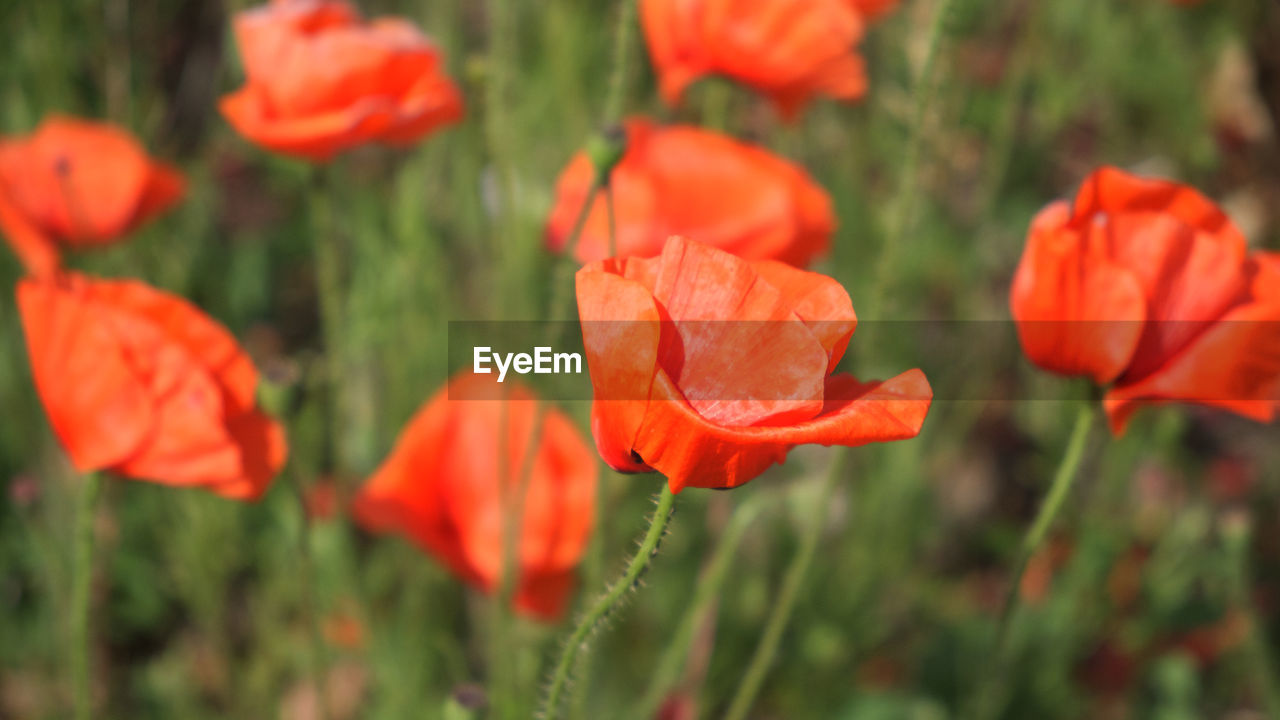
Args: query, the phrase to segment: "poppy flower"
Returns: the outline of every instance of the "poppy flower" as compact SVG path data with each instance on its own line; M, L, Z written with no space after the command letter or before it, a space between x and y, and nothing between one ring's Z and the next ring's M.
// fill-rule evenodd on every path
M811 97L820 96L844 100L859 99L868 89L864 63L856 50L865 30L864 4L878 10L880 4L863 0L642 0L641 13L651 58L656 69L663 98L669 105L677 105L686 87L706 75L722 75L752 87L770 97L785 118L793 118Z
M1101 168L1086 180L1073 204L1054 202L1036 217L1012 284L1011 307L1024 353L1036 364L1058 374L1087 377L1108 389L1103 401L1113 432L1121 434L1136 408L1152 403L1187 402L1223 408L1262 422L1273 420L1280 397L1280 254L1247 251L1245 238L1220 209L1192 188L1166 181L1141 178L1114 168Z
M282 428L256 407L257 371L229 332L186 301L132 280L110 281L69 273L20 281L17 296L36 388L55 432L76 468L81 472L106 471L116 475L181 487L200 487L232 499L258 499L286 460L286 441Z
M392 452L359 492L352 509L358 521L370 531L403 533L469 583L492 592L500 582L503 559L503 522L528 467L518 551L519 573L515 602L517 610L548 621L562 615L574 583L574 569L583 555L594 521L597 467L586 444L569 419L557 410L546 409L540 430L535 431L537 401L527 389L508 381L506 399L474 399L499 386L484 376L465 374L457 376L424 405L401 433ZM534 436L538 444L531 458L527 458Z
M598 450L606 462L622 472L660 471L675 493L686 487L731 488L747 482L775 463L783 462L792 446L811 443L852 446L915 437L921 428L933 395L922 372L913 369L886 381L861 382L850 375L834 373L857 324L849 296L835 280L774 261L746 261L720 250L674 236L657 259L611 259L590 264L577 272L577 297L593 391L592 428Z
M726 136L688 126L657 127L645 118L628 121L626 151L609 179L613 190L617 249L618 257L652 257L660 254L668 237L686 235L749 260L774 259L802 266L827 250L836 223L828 195L798 166L763 149L740 142ZM593 186L595 168L585 152L574 158L558 180L556 202L546 226L546 241L553 250L563 250ZM610 257L607 199L601 195L594 202L573 253L583 263Z
M0 229L31 274L45 274L59 266L58 245L79 248L108 245L175 204L184 194L185 181L174 168L151 159L137 141L125 131L112 125L53 115L42 122L30 136L0 138Z
M430 40L406 19L387 17L364 21L349 4L335 0L273 0L269 4L238 13L233 24L246 75L246 86L222 99L219 109L243 136L271 150L322 162L340 151L372 142L406 146L439 127L458 121L463 109L459 92L443 71L441 53Z

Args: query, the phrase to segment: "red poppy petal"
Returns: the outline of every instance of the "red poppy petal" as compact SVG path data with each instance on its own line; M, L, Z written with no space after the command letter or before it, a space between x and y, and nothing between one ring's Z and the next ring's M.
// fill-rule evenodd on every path
M148 400L155 415L155 427L138 448L113 469L121 474L171 485L191 486L237 479L242 474L241 456L226 428L222 390L208 371L185 348L166 337L161 329L143 317L126 312L105 313L106 304L99 304L102 319L119 340L131 362L134 371L147 385Z
M283 468L288 456L287 436L282 425L256 409L227 419L226 428L239 452L240 476L231 482L210 483L209 489L230 499L241 500L258 500L265 492L271 481Z
M28 274L35 276L48 275L56 271L60 264L60 258L54 241L45 235L16 207L6 198L4 192L0 189L0 230L5 234L10 246L23 264Z
M648 261L606 261L586 266L576 274L577 296L587 362L594 393L592 431L600 455L611 467L626 472L641 472L650 469L631 459L630 450L646 408L648 393L657 367L661 328L661 315L649 290L639 283L616 274L624 266L632 267L650 265Z
M672 321L664 326L658 364L673 377L690 404L707 419L720 424L737 427L759 424L781 424L810 418L820 412L828 352L784 300L783 294L758 275L750 264L730 254L677 237L669 240L663 252L654 294ZM735 348L731 355L724 348Z
M61 279L23 280L18 283L17 298L24 326L35 384L56 434L79 472L87 472L112 466L132 454L155 427L146 387L138 380L119 340L84 295L66 285L81 282L76 275Z
M43 121L30 141L29 175L44 175L48 178L37 185L56 188L56 192L32 201L44 204L48 226L56 228L65 241L74 245L98 245L115 239L129 230L136 215L138 200L143 195L151 169L151 161L135 138L115 126L58 116ZM36 190L37 184L29 184L32 191Z
M706 5L704 22L711 35L709 43L714 66L730 75L767 92L773 97L784 117L793 118L804 103L815 93L842 99L854 99L865 92L866 82L862 61L853 51L864 33L860 16L840 0L710 0Z
M520 555L522 568L532 568L542 572L573 568L581 559L594 524L596 487L598 478L598 463L572 423L563 413L553 409L546 412L538 452L533 464L525 498Z
M833 376L828 383L829 398L821 414L809 421L788 426L768 427L726 428L709 423L683 403L675 384L662 372L655 379L653 398L635 443L635 449L645 462L666 475L673 491L678 492L685 487L730 488L746 483L775 463L783 463L790 448L800 444L859 446L868 443L908 439L918 434L931 403L932 392L922 372L913 369L888 381L860 383L848 375Z
M1114 433L1121 434L1135 410L1144 403L1177 401L1197 403L1225 409L1256 420L1268 422L1274 419L1280 399L1280 259L1280 255L1261 254L1251 264L1254 274L1252 300L1230 311L1156 371L1136 382L1122 382L1107 393L1104 404Z
M785 303L807 324L829 354L828 373L832 372L841 359L856 328L857 319L848 294L839 282L822 274L799 270L780 262L761 261L752 264L758 274L781 292Z
M234 410L243 412L255 408L258 374L252 362L231 333L201 310L182 298L163 292L137 281L95 281L90 291L94 297L109 305L136 315L154 325L165 340L177 343L202 367L210 372L225 393Z
M1024 352L1032 361L1048 370L1068 375L1088 375L1100 384L1109 383L1126 368L1142 336L1147 301L1138 282L1128 271L1086 250L1081 234L1063 225L1069 213L1065 203L1055 203L1040 213L1034 222L1011 289L1011 308Z
M1248 283L1244 270L1244 246L1225 242L1204 233L1192 231L1169 215L1129 214L1116 217L1098 231L1111 234L1114 261L1126 268L1143 286L1148 308L1148 322L1141 341L1124 376L1126 381L1139 379L1162 365L1247 293Z
M435 394L414 416L400 434L390 455L367 481L353 501L352 512L362 526L373 532L398 532L405 535L469 582L478 583L480 579L463 554L456 527L448 510L440 477L443 456L451 442L450 427L451 423L447 387Z
M395 105L389 100L373 98L333 112L291 118L274 118L268 114L258 91L251 85L222 98L219 107L223 115L242 135L264 147L278 152L300 156L315 162L325 161L343 150L373 140L393 126L397 119Z
M684 88L709 71L709 61L707 46L701 32L703 27L700 3L687 0L644 0L641 4L641 18L651 58L658 75L660 92L667 105L678 105Z
M1073 213L1073 221L1084 221L1099 213L1114 215L1123 213L1146 212L1168 214L1190 227L1214 237L1223 243L1243 249L1246 242L1228 216L1215 204L1196 190L1188 186L1164 180L1140 177L1107 165L1087 177L1076 198Z
M181 200L186 190L186 182L181 173L174 168L163 164L153 164L149 179L138 202L133 224L142 224L167 210Z
M395 122L377 138L380 142L401 146L414 143L433 130L457 122L463 118L464 113L462 96L451 80L441 74L431 74L422 78L402 101Z

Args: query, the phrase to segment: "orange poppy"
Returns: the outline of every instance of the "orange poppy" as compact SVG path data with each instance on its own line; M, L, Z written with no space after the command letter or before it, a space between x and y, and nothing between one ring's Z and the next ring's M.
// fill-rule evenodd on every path
M1194 189L1170 182L1137 177L1114 168L1101 168L1086 180L1073 205L1059 201L1046 208L1035 219L1011 290L1011 307L1025 354L1040 367L1062 374L1085 376L1109 388L1103 401L1113 432L1120 434L1137 407L1151 403L1190 402L1223 408L1260 421L1273 420L1280 397L1280 254L1248 252L1244 237L1223 212Z
M864 63L856 50L864 33L866 20L860 8L866 0L642 0L641 13L651 57L657 71L662 95L668 104L677 105L686 87L703 76L721 74L754 88L770 97L785 117L793 118L811 97L821 96L850 101L865 95L867 84Z
M535 431L538 400L527 390L509 381L506 399L473 399L499 387L486 377L468 374L457 376L426 403L400 435L392 452L359 493L352 509L358 521L371 531L403 533L467 582L492 592L500 581L503 558L503 521L527 467L518 553L519 575L515 598L516 608L537 618L552 620L562 614L573 586L574 569L583 555L594 521L597 466L581 436L567 417L553 409L545 410L535 455L525 460Z
M593 390L592 429L600 455L614 468L628 472L658 471L666 475L673 492L687 487L728 488L744 484L773 464L783 462L792 446L810 443L851 446L915 437L929 409L933 393L923 373L914 369L883 382L861 382L849 375L834 373L857 324L849 297L836 280L774 261L747 262L728 253L674 236L657 259L609 259L586 266L577 273L577 297Z
M31 274L46 274L59 266L58 243L75 248L107 245L175 204L184 194L185 182L176 169L153 160L130 134L112 125L53 115L43 121L31 136L0 138L0 228Z
M661 253L666 240L673 235L687 235L748 260L774 259L802 266L827 250L836 224L828 195L801 167L761 149L715 133L688 126L657 127L645 118L627 122L627 150L610 177L613 194L618 257L652 257ZM558 181L556 202L546 226L546 240L552 250L563 250L593 184L595 169L586 152L573 159ZM573 254L582 263L609 257L609 220L606 200L601 194L592 206Z
M335 0L274 0L269 4L238 13L233 24L247 79L245 87L221 99L220 110L243 136L269 149L322 162L340 151L373 142L407 146L437 128L460 120L464 108L458 90L443 71L441 53L430 40L406 19L387 17L364 21L349 4Z
M231 334L188 302L133 280L108 281L67 273L20 281L17 292L36 387L55 432L76 468L82 472L98 471L180 487L200 487L232 499L258 499L284 463L287 452L283 429L256 407L257 371Z

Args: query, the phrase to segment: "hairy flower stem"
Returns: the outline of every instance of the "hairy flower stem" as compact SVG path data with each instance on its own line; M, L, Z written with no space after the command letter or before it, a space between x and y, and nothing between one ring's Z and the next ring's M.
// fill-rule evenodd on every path
M504 500L501 574L494 598L490 658L493 669L491 695L496 717L517 717L518 704L512 641L514 623L513 606L519 580L519 549L525 507L537 451L545 424L546 406L540 403L535 415L532 433L520 463L516 483L512 487L502 486ZM499 458L500 482L510 477L513 468L508 467L507 444L511 442L511 427L509 406L504 406L500 432Z
M313 187L309 204L312 224L311 231L323 349L323 378L328 398L327 415L327 437L325 445L329 448L331 466L343 471L345 462L341 450L345 437L342 391L338 384L345 371L341 334L345 301L345 285L343 277L343 255L333 207L332 178L334 167L317 167L313 176Z
M73 581L71 592L71 625L70 629L71 651L71 669L75 720L89 720L92 714L91 669L90 665L91 646L89 622L91 611L91 590L93 570L94 522L101 490L101 477L96 473L90 473L84 477L78 500L75 522Z
M649 685L631 717L635 720L647 720L656 716L662 702L677 680L688 659L689 651L699 627L706 622L726 578L737 548L746 531L764 507L771 495L757 491L735 510L699 580L692 599L650 677Z
M1029 562L1043 543L1071 491L1081 463L1095 412L1093 403L1084 403L1078 412L1072 431L1048 492L1033 522L1024 536L1012 572L997 625L991 664L992 672L985 677L973 716L981 720L992 717L998 712L1000 688L1009 660L1008 637L1013 618L1019 603L1021 582Z
M849 456L849 448L841 447L834 452L828 472L822 481L816 505L818 516L806 524L797 550L786 570L782 587L775 601L759 643L725 715L725 720L743 720L753 705L763 682L774 662L779 645L814 557L824 524L825 513Z
M658 552L674 510L675 495L667 483L659 496L647 530L635 554L629 562L621 578L610 585L585 613L565 642L539 713L544 720L555 720L559 715L563 697L579 654L587 654L596 629L615 612L626 594L634 589Z
M1255 609L1253 597L1253 580L1249 558L1252 535L1249 517L1229 518L1224 529L1225 543L1231 560L1232 602L1248 621L1249 630L1247 646L1256 674L1258 689L1268 717L1280 718L1280 687L1277 683L1275 660L1272 654L1265 626Z
M609 535L608 529L605 525L613 516L612 510L616 500L609 493L610 488L607 479L614 477L615 471L602 461L598 461L602 476L606 481L601 483L596 493L595 514L596 521L582 566L581 587L598 588L604 581L605 549ZM577 667L573 671L577 682L573 683L568 716L571 720L586 720L587 716L588 693L593 668L587 660L587 656L579 656Z
M563 256L556 265L549 308L548 319L554 322L564 320L569 308L573 281L573 275L576 269L574 254L595 200L604 186L603 178L597 176L587 193L569 236L562 251Z
M621 0L615 29L613 67L603 114L603 132L588 143L588 152L595 167L595 175L555 269L548 318L553 321L562 320L567 312L571 295L573 273L577 267L574 255L584 227L596 199L601 192L609 192L608 199L610 256L616 256L615 222L612 193L609 189L612 170L621 159L626 147L626 132L618 126L622 119L627 93L630 62L634 41L638 0Z
M924 128L928 113L934 103L937 93L937 60L952 25L952 19L960 0L939 0L929 31L925 56L913 92L914 98L900 183L889 230L881 248L869 307L872 313L883 316L894 266L900 249L911 229L919 193L918 181L920 160L924 143Z

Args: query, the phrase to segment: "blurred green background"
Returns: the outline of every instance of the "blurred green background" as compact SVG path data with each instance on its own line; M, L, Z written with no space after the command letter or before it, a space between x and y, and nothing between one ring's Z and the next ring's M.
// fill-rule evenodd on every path
M364 13L408 15L442 46L467 99L467 119L407 151L360 149L335 164L327 198L316 198L309 166L269 155L234 135L216 112L216 97L241 83L228 17L246 4L209 0L0 0L0 133L27 133L48 112L108 119L130 128L154 154L179 162L191 182L188 199L127 243L70 261L97 274L137 277L190 298L232 329L271 377L296 382L293 460L310 486L337 489L337 514L315 507L314 557L333 718L439 718L458 689L487 678L487 601L401 539L367 537L344 520L342 502L389 449L401 424L444 380L448 320L537 319L549 301L553 265L540 240L557 173L599 125L611 61L616 2L577 0L508 3L509 23L494 28L483 3L471 0L361 1ZM723 713L755 644L801 527L825 522L818 556L753 717L932 720L959 716L991 667L991 637L1012 558L1070 431L1072 403L1012 400L1066 382L1014 359L972 370L973 402L937 403L918 440L857 450L834 504L812 507L829 451L809 447L739 491L682 493L672 532L640 591L600 640L573 701L577 718L612 718L635 711L735 508L749 503L750 517L708 621L699 622L672 695L702 718ZM1274 0L1210 0L1186 9L1161 0L960 0L941 54L939 94L924 123L917 212L889 284L884 319L1005 320L1008 283L1032 214L1105 162L1186 181L1221 202L1257 247L1280 248L1280 10ZM1260 658L1280 640L1280 454L1274 430L1213 412L1177 408L1144 412L1122 440L1093 431L1081 480L1046 550L1033 560L1011 636L1015 661L1003 679L1006 718L1260 718L1269 675ZM93 588L95 680L101 718L315 718L308 592L299 579L299 512L285 479L254 506L137 482L111 482L97 524L99 569ZM643 48L631 57L627 112L690 122L721 116L725 130L801 162L831 194L841 223L831 256L818 266L865 303L899 188L912 104L911 87L936 2L909 0L872 29L865 43L872 90L853 107L820 102L789 127L750 91L704 80L677 111L661 108ZM14 302L0 299L0 718L66 717L67 611L75 481L34 396ZM308 207L329 201L348 276L340 340L346 425L335 443L326 442L324 391L307 372L320 348ZM631 550L660 477L604 474L600 530L583 569L588 598ZM851 345L851 368L870 378L920 365L930 339L900 332ZM522 623L507 642L527 698L536 696L563 629ZM11 288L21 268L0 252L0 285ZM585 420L585 402L566 409Z

